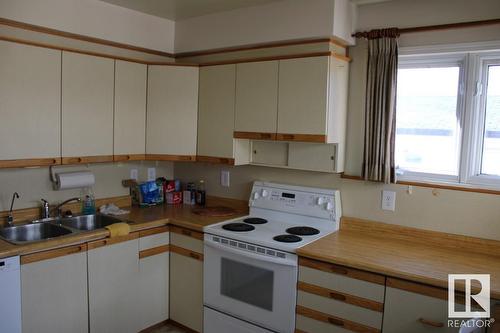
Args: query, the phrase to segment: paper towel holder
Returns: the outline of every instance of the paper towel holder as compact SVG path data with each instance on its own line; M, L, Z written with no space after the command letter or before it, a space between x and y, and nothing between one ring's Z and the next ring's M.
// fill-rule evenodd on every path
M60 185L57 179L56 173L54 169L55 165L50 165L49 168L50 180L53 186L53 189L56 190L60 190L59 185ZM87 164L86 167L89 168L89 164Z

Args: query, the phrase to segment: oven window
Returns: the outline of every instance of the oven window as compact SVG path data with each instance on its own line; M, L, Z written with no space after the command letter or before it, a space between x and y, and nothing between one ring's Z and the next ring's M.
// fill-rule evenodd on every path
M269 270L225 258L221 258L221 293L226 296L272 312L273 304L273 294L274 272Z

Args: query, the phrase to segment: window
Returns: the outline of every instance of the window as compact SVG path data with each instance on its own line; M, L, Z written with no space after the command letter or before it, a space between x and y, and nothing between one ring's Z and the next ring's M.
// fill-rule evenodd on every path
M414 181L448 183L464 185L500 188L500 52L458 52L436 53L435 51L424 54L403 54L399 59L396 116L396 160L398 179Z

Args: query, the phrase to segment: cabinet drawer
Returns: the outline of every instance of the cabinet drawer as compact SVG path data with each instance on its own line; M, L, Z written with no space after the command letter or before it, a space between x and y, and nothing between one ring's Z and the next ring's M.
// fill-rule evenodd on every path
M203 253L203 241L186 235L177 233L172 230L170 237L170 243L173 245L189 250L200 253Z
M303 258L299 258L299 281L347 294L382 303L384 302L385 280L384 276L379 275L340 266Z
M167 245L169 244L170 240L169 232L162 232L164 233L160 233L147 236L139 238L139 251L141 251L153 248L162 246Z
M352 331L343 328L338 326L332 325L332 324L320 321L301 315L297 315L296 322L296 333L300 332L303 333L352 333Z
M326 314L341 318L375 328L380 329L382 325L382 312L378 312L354 305L346 303L342 301L313 294L299 290L298 295L297 304L304 307L322 312Z

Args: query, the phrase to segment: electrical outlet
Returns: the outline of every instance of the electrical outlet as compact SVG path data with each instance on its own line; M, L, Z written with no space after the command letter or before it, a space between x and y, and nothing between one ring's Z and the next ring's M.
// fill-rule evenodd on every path
M227 170L223 170L221 171L220 180L221 186L225 187L229 187L230 185L230 172Z
M148 181L152 181L156 180L156 168L152 167L154 168L148 168L147 171L147 175Z
M130 179L134 179L134 180L138 181L138 169L131 169L130 172Z
M382 210L395 211L395 204L396 196L396 192L392 191L388 191L384 190L383 192L382 190Z

